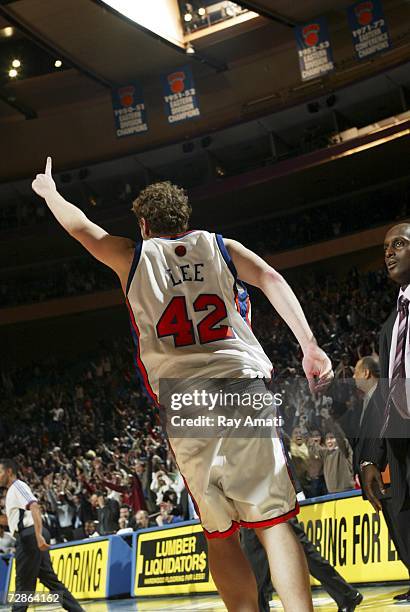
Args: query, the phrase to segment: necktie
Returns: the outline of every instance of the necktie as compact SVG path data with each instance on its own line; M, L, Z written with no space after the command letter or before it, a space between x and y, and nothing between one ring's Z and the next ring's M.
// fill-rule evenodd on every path
M402 295L399 300L398 311L399 309L399 320L398 329L396 350L392 376L391 382L391 386L393 386L399 378L405 378L405 350L408 322L409 300Z
M389 398L386 404L384 419L384 423L382 431L382 436L385 432L389 421L392 402L400 414L404 418L408 418L408 414L405 385L406 374L405 365L405 354L408 324L409 304L409 300L402 295L399 299L398 309L399 317L396 348L392 376L390 383L390 391Z

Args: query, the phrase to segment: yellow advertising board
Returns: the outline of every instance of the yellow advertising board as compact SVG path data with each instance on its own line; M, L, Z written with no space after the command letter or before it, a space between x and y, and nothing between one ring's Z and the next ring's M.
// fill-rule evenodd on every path
M408 573L404 565L399 559L394 545L388 533L387 527L382 514L375 513L369 502L365 501L360 497L349 497L310 505L302 506L298 519L303 526L308 537L317 547L319 551L337 570L348 581L353 583L404 580L408 580ZM312 578L312 584L318 584Z
M49 550L53 567L58 577L77 599L106 598L107 590L108 558L110 541L106 539L97 541L87 540L82 543L71 546L67 545ZM15 559L13 558L8 592L15 592ZM39 592L48 591L38 580L35 590Z
M215 592L216 588L209 571L207 547L204 533L200 524L192 524L183 526L143 532L137 536L136 557L134 561L134 585L133 594L137 596L204 593Z

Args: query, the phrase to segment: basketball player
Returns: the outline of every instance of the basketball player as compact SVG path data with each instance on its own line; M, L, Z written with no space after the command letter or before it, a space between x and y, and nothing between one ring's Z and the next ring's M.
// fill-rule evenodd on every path
M191 209L184 191L168 182L154 184L142 191L133 205L143 240L136 244L129 238L112 236L88 219L84 213L58 193L51 173L51 159L47 158L45 174L39 174L33 182L33 190L44 199L59 223L95 257L117 273L125 296L137 350L137 360L144 384L153 400L158 402L159 380L168 378L191 379L196 377L236 379L238 389L250 381L254 388L265 390L263 379L270 379L272 366L252 332L249 322L249 300L242 280L260 288L296 336L304 355L302 364L312 390L321 390L334 376L329 359L317 345L297 298L283 278L258 256L237 242L205 231L187 230ZM238 533L240 525L255 529L268 555L273 582L287 612L313 611L305 556L286 520L298 513L296 497L279 438L200 439L176 437L170 440L179 469L196 504L208 542L210 569L219 592L229 612L258 612L256 582L250 566L241 550Z

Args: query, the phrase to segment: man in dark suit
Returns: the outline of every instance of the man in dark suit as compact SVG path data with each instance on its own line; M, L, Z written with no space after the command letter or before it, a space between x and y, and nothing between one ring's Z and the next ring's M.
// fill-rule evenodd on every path
M101 536L115 533L119 527L118 520L119 522L119 512L120 510L119 503L114 499L107 498L106 494L102 492L97 492L98 510L97 508L98 520L98 530Z
M410 409L406 391L406 379L410 378L409 315L410 291L410 223L403 223L393 227L387 232L384 245L386 266L391 279L400 286L397 304L381 330L379 350L380 368L380 381L371 401L375 407L373 411L374 419L366 419L367 425L361 427L359 449L359 458L362 483L365 495L377 513L382 509L382 499L388 500L383 509L389 508L386 519L391 536L396 545L400 558L410 568ZM390 470L391 486L388 491L380 474L388 465ZM405 596L410 603L410 591Z

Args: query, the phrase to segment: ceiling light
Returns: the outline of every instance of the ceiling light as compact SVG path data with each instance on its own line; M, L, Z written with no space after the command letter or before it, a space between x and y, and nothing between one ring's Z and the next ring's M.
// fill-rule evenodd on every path
M54 63L54 65L56 68L60 68L62 65L62 61L58 59L58 61L57 59Z
M225 12L227 16L231 17L235 17L235 16L237 12L237 7L232 3L230 3L225 6Z
M185 13L184 16L184 21L186 22L190 22L192 19L192 14L190 13Z
M205 16L206 12L206 9L204 7L200 7L198 10L198 14L201 16Z
M6 38L12 37L14 33L14 31L13 27L9 26L8 26L1 29L0 30L0 36Z
M191 43L188 43L186 46L185 50L187 54L191 54L191 55L195 54L195 49Z
M17 77L18 73L19 72L15 69L13 68L11 69L10 69L8 73L10 78L14 78Z
M19 68L21 65L21 61L17 59L14 59L12 62L12 67L15 68Z

